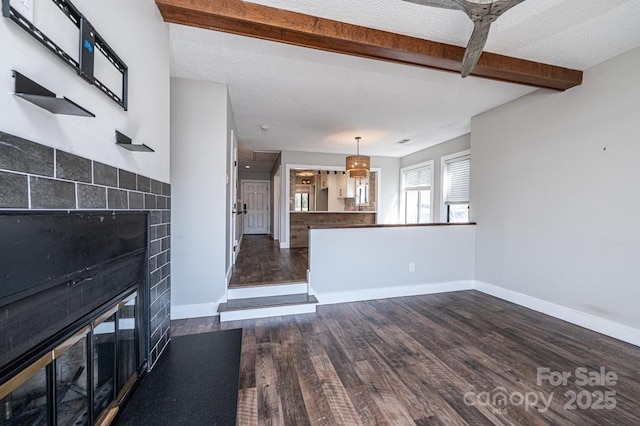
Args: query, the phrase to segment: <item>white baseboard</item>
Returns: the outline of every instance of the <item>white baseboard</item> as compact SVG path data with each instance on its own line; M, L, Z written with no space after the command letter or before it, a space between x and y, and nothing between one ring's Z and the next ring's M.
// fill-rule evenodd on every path
M220 303L226 303L226 297L222 297L218 302L212 303L208 303L184 305L171 305L171 320L195 318L214 316L219 316L218 307Z
M586 313L567 307L507 289L480 281L475 281L475 289L479 291L516 304L551 316L585 328L626 342L640 347L640 329L635 328Z
M288 249L290 248L289 243L290 242L286 242L280 241L280 249Z
M468 290L474 289L474 280L464 280L439 283L433 283L391 287L365 289L341 292L319 293L315 293L320 305L332 304L389 298L432 294Z

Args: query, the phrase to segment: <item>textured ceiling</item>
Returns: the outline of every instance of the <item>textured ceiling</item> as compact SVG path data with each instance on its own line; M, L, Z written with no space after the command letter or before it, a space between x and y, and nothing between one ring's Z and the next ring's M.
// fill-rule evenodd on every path
M453 73L406 66L336 54L177 25L171 25L171 74L175 77L218 82L228 84L241 147L240 165L252 164L253 170L271 169L265 162L251 162L252 150L290 150L349 154L355 151L354 136L362 136L361 153L368 155L402 156L467 133L473 116L532 92L534 88L470 77L464 79ZM640 45L640 0L528 0L503 15L493 26L485 50L501 54L578 69L585 69ZM341 1L257 0L258 3L388 31L464 46L472 30L472 23L462 12L432 8L398 0L363 0ZM401 139L411 139L410 143L398 144ZM269 131L261 130L260 125L268 125Z
M493 25L486 45L485 51L576 69L583 70L640 45L640 0L526 0L503 15ZM368 27L465 47L474 25L462 11L428 7L400 0L325 0L321 1L303 0L252 0L253 3L279 8ZM484 0L476 0L477 3L488 3Z

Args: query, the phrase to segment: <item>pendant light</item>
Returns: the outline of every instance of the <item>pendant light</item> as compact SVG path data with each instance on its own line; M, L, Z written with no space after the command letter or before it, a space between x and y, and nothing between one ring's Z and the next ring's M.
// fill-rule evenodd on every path
M357 147L357 155L348 156L346 159L346 169L349 173L351 178L362 178L366 177L370 169L370 156L363 156L359 154L359 146L361 137L356 137Z

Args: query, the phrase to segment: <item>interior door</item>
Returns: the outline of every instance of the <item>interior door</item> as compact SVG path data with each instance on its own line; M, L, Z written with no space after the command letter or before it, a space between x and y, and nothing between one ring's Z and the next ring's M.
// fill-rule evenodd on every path
M269 230L269 181L242 181L243 207L244 219L243 226L244 234L268 234Z

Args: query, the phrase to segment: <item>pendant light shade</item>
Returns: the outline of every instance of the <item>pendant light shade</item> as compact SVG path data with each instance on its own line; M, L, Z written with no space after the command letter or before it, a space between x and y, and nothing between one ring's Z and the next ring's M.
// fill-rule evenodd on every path
M359 155L359 145L361 137L356 137L357 145L357 155L348 156L346 159L346 169L349 173L351 178L362 178L366 177L370 169L370 157L366 156Z
M366 178L367 176L367 171L365 170L353 170L349 172L351 178L357 178L355 179Z

